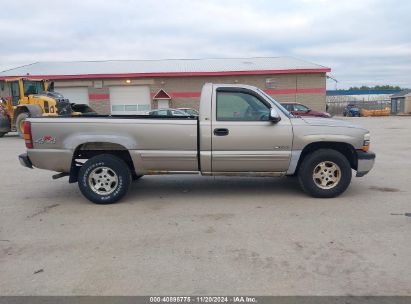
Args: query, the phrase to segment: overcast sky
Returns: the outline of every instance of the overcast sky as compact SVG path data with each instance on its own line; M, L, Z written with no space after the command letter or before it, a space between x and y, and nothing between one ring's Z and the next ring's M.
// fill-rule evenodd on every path
M0 70L40 61L53 61L129 59L200 58L279 56L292 56L324 65L332 69L331 75L339 81L338 88L346 88L350 86L389 84L411 88L411 1L406 0L400 1L359 0L355 1L301 0L273 1L253 0L247 1L167 0L157 1L139 0L105 1L101 0L31 1L20 0L16 1L1 1L0 29L2 33L0 41ZM328 82L328 89L334 88L334 83Z

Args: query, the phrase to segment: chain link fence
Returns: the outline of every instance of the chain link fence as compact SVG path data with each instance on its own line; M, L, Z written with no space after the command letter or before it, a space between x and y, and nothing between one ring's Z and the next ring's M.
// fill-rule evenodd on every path
M343 115L344 110L349 104L357 106L359 109L376 110L381 110L387 108L391 108L391 101L388 96L383 96L363 98L356 98L352 96L327 96L326 107L327 105L327 112L333 115Z

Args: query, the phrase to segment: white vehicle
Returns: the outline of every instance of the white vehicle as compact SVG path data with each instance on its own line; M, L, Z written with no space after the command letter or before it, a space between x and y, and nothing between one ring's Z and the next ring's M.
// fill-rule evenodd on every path
M166 116L170 117L175 116L191 116L191 115L183 111L177 109L165 108L163 109L159 109L148 112L148 115L153 116Z

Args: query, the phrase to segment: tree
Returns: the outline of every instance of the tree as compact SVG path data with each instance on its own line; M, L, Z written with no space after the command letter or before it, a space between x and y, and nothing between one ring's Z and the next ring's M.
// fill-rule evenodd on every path
M364 86L364 85L360 87L350 87L349 90L401 90L402 88L398 86L386 85L377 85L372 87Z

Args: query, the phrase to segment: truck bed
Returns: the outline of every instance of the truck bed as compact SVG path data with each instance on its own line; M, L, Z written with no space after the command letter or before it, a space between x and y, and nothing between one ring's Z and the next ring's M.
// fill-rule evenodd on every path
M97 116L67 117L54 117L30 118L34 149L29 150L29 156L39 168L63 172L69 172L71 166L73 151L92 149L97 149L128 150L137 173L146 174L164 171L198 171L197 149L198 145L198 117L171 117L140 115L124 115L120 116L98 115Z

